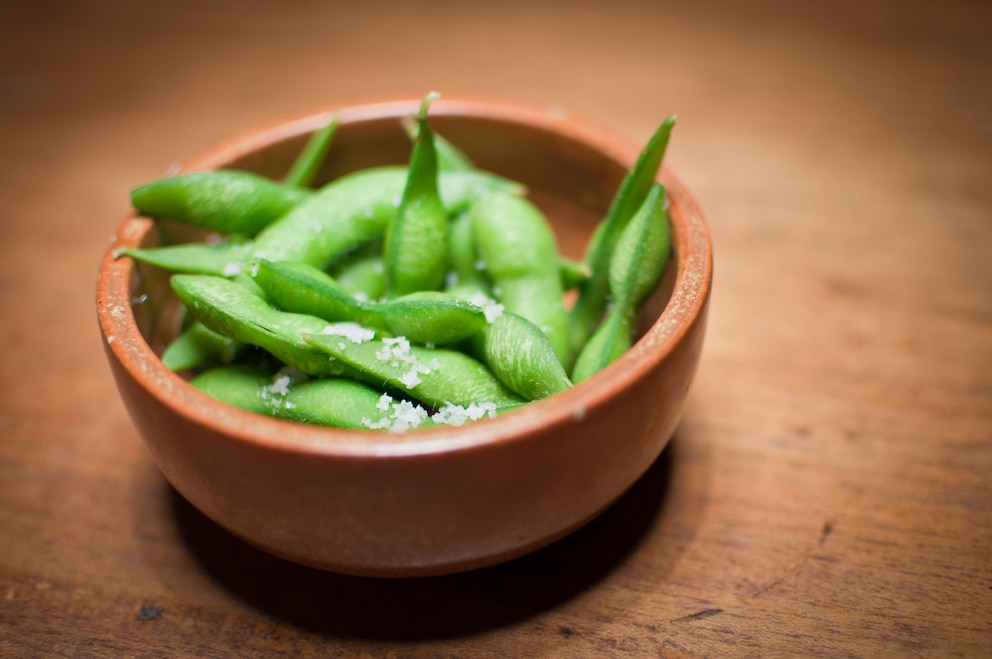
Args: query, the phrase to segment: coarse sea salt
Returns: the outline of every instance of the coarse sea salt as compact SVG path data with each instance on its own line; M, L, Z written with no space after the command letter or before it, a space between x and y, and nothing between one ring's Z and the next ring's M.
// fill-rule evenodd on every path
M392 424L389 418L385 417L376 421L374 421L367 417L363 417L362 423L366 428L375 430L376 429L386 429Z
M418 374L417 369L412 369L402 375L399 379L404 386L412 389L422 382L422 381Z
M382 339L383 346L374 354L376 359L384 363L388 363L394 367L398 367L404 364L416 364L416 356L412 353L410 342L404 337L386 337Z
M367 417L362 418L363 425L370 429L387 429L391 432L401 433L413 428L419 427L429 416L426 410L420 406L406 400L395 401L392 397L384 393L376 405L377 409L387 412L383 417L374 420Z
M505 307L483 293L478 293L471 296L468 300L470 303L482 309L488 323L492 323L503 314Z
M496 407L494 403L488 402L481 403L472 403L467 407L451 404L445 405L438 409L431 418L435 423L454 426L460 426L469 421L475 421L485 417L492 418L496 416Z
M420 405L415 405L409 401L404 400L394 405L393 416L394 422L391 428L393 431L400 432L419 425L428 417L427 413Z
M488 323L492 323L501 316L503 315L504 309L504 305L494 303L483 308L484 314Z
M356 323L350 322L337 323L329 324L322 330L322 334L327 335L344 337L354 343L363 343L367 341L371 341L375 336L375 332Z
M276 375L271 385L267 386L267 391L273 394L284 396L288 394L292 379L288 374L281 374Z

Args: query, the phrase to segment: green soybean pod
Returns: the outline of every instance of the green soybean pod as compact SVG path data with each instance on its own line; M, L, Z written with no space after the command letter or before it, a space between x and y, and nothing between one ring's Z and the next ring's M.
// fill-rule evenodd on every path
M306 423L362 430L385 430L396 433L435 425L426 410L421 406L405 399L397 399L370 386L352 379L340 378L321 378L307 381L293 386L287 394L279 415L285 419Z
M202 367L208 364L220 362L225 363L233 360L243 345L208 328L199 321L193 321L165 348L161 358L164 365L171 370L180 371Z
M242 260L248 252L248 247L245 243L229 242L223 242L215 244L199 243L187 243L149 248L121 248L115 252L115 257L127 256L139 261L173 272L222 276L233 276L240 273Z
M667 200L663 186L657 182L650 191L641 208L619 237L610 265L608 281L613 303L600 327L594 333L578 356L572 373L573 381L580 382L589 378L617 359L631 347L633 323L641 306L657 285L665 269L670 253L670 236L667 218Z
M378 300L385 296L385 275L384 260L380 251L376 253L355 253L350 255L344 260L336 264L330 269L329 274L345 292L359 300L370 301Z
M435 132L434 137L438 171L467 171L475 169L475 165L467 155L443 136ZM419 124L414 117L405 117L401 120L401 124L411 140L416 140L419 132Z
M642 150L637 160L625 177L618 190L605 217L595 231L586 251L586 262L590 269L590 276L581 284L579 295L570 313L570 327L569 352L574 359L600 322L607 305L607 298L609 290L608 273L613 252L620 235L640 207L657 177L677 117L672 116L665 119Z
M403 338L360 341L344 336L329 336L325 334L313 334L305 337L310 344L350 367L357 378L376 385L384 384L430 406L485 404L495 408L514 407L525 401L502 384L485 365L464 353L450 349L413 346Z
M267 370L253 365L232 365L213 368L199 375L190 382L193 386L218 400L248 411L302 423L350 429L369 429L382 428L398 432L412 428L433 425L425 409L402 400L396 400L369 386L349 379L339 378L298 379L280 372L274 374Z
M191 316L212 330L237 341L262 348L286 364L310 375L341 375L345 370L342 365L329 358L326 353L316 349L303 339L304 334L317 334L326 330L328 323L316 317L278 311L244 284L213 276L180 274L171 276L171 285Z
M468 341L470 352L481 360L507 388L529 401L540 399L569 389L573 386L549 339L535 324L522 317L510 312L503 312Z
M503 307L492 299L487 285L477 279L453 285L447 292L461 297L480 307L489 322L479 331L465 342L464 349L485 364L506 387L530 402L568 389L572 384L550 340L542 330L530 321L514 313L505 311Z
M407 170L400 167L381 167L363 170L342 176L321 188L306 202L298 206L261 232L256 238L251 251L253 256L276 261L296 261L324 269L341 254L383 234L395 215L396 204Z
M284 178L283 183L288 186L296 188L309 188L321 166L328 152L339 122L336 117L332 117L326 125L312 135Z
M248 269L249 275L264 292L267 298L277 307L289 312L314 316L327 321L348 321L361 322L365 319L367 303L360 302L342 290L335 280L323 271L302 263L269 261L265 259L257 259L251 263Z
M437 163L433 134L428 124L427 113L431 103L439 95L431 93L424 98L417 116L419 131L411 154L408 179L395 218L386 230L384 253L387 297L396 297L419 291L440 289L445 280L447 261L447 245L448 219L439 197Z
M520 315L534 323L547 335L563 364L568 357L568 314L564 306L561 275L559 270L557 244L553 231L540 210L525 198L515 195L492 193L478 198L471 208L473 234L486 271L492 279L494 292L507 311Z
M366 327L385 331L394 336L404 336L415 343L428 344L446 344L460 341L478 332L486 322L485 313L476 306L459 298L439 292L425 292L415 293L382 303L361 302L346 294L329 275L315 268L302 264L287 262L276 263L260 260L251 269L255 280L274 304L287 311L315 316L328 321L351 321Z
M287 186L253 173L233 170L217 170L182 174L157 180L134 189L131 193L132 203L139 213L159 219L168 219L226 234L236 234L251 237L310 197L310 191Z
M561 277L563 289L567 291L579 288L586 279L590 276L591 272L585 263L563 257L559 257L559 269Z
M226 404L248 411L269 416L276 416L281 401L271 395L270 387L273 382L273 374L267 370L253 365L238 364L216 367L203 372L192 379L190 384L204 393Z
M470 212L464 212L455 217L451 222L449 228L449 268L445 288L449 293L465 299L478 298L479 294L485 297L492 297L490 282L483 270L474 237Z
M368 321L371 326L385 330L394 336L402 336L414 343L432 345L445 345L459 342L479 332L487 323L485 311L473 303L443 292L425 291L407 295L385 302L371 305L369 311L374 317Z
M375 238L381 237L394 218L406 184L408 168L395 166L382 166L363 170L344 175L321 188L307 200L287 213L258 234L251 249L251 255L275 261L296 261L324 269L345 253ZM447 212L454 213L464 209L479 194L492 189L520 192L523 188L518 183L481 171L444 173L438 180L441 199Z

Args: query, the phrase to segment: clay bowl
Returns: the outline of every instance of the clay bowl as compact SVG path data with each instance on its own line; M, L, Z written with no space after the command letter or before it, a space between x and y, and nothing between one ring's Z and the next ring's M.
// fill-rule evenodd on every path
M449 573L499 563L542 547L580 527L609 506L649 468L674 433L700 356L711 280L711 246L700 210L684 186L666 168L659 176L669 192L674 254L666 276L640 316L640 338L630 352L602 372L569 391L491 420L402 434L327 429L268 418L225 406L201 393L162 365L157 355L178 330L180 314L165 273L111 256L117 246L154 246L170 228L132 214L123 221L98 271L97 311L107 357L126 408L165 477L186 499L231 533L274 555L324 570L371 576L413 576ZM577 258L642 145L560 109L489 99L443 98L431 106L432 127L465 150L479 166L523 182L551 220L565 254ZM329 108L239 134L180 164L179 171L237 167L280 178L309 135L336 111L341 122L322 179L369 165L407 162L410 146L397 118L414 113L420 99L412 98Z

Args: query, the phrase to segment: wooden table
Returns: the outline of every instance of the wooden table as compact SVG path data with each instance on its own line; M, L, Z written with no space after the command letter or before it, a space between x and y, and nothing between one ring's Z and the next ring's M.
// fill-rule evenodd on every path
M981 2L681 3L507 2L209 2L6 3L0 23L0 200L0 341L0 656L506 656L991 656L992 652L992 40L992 6ZM236 540L185 503L162 479L117 397L101 348L93 309L97 262L127 209L129 189L226 134L280 115L359 96L430 89L521 97L577 110L642 141L669 112L681 115L668 161L695 192L707 213L715 245L716 276L707 345L683 422L662 458L617 505L571 537L521 560L481 571L437 579L382 581L321 573L272 558Z

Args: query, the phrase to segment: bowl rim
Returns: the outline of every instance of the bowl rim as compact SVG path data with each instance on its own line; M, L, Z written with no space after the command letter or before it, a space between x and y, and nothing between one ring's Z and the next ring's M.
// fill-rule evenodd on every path
M248 412L216 401L164 366L140 333L131 306L131 284L136 263L128 257L114 258L116 249L137 244L155 223L131 210L115 232L99 266L97 289L97 311L104 349L150 395L189 422L268 450L312 456L366 458L424 456L512 443L534 433L575 423L608 400L612 392L628 387L669 356L705 311L712 283L712 247L709 233L697 200L665 164L657 177L669 190L673 245L679 252L673 292L659 317L629 351L596 375L555 396L533 402L509 413L456 427L440 426L397 433L314 426ZM522 124L581 143L629 168L642 148L630 138L591 119L556 106L494 96L444 95L432 104L431 116L473 117ZM377 97L336 103L265 122L226 138L169 168L168 174L217 168L259 148L314 131L336 114L341 124L378 120L415 114L422 97L411 95L399 97Z

